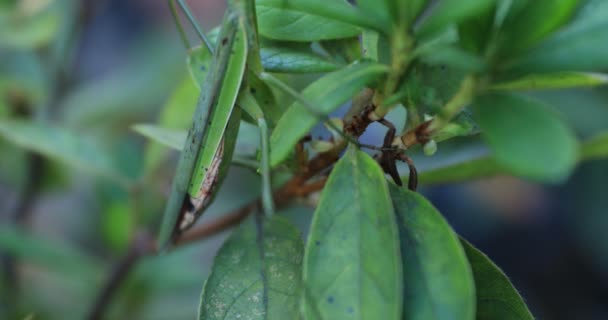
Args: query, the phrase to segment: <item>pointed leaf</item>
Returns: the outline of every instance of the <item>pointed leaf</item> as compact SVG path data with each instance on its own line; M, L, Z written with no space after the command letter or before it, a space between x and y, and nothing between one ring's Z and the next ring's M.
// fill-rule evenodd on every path
M301 288L301 268L303 252L303 244L297 229L283 218L275 216L267 219L249 219L235 231L218 252L210 275L205 284L201 298L199 320L213 319L297 319Z
M157 142L163 146L168 147L174 150L181 151L185 143L187 135L187 131L184 129L172 129L160 127L155 125L143 124L137 124L132 127L133 130L153 141Z
M390 184L389 188L398 222L403 265L404 301L404 319L438 320L443 319L475 319L475 290L472 272L458 238L445 220L429 201L417 193Z
M259 33L263 36L271 39L293 41L313 41L335 39L352 37L357 35L362 31L357 26L329 17L318 11L326 9L327 6L334 7L338 10L347 12L355 10L343 1L325 1L322 7L315 7L314 3L305 3L306 0L257 0L256 5L259 27ZM298 6L303 4L305 8Z
M304 319L400 319L401 315L402 292L401 265L399 257L399 246L395 218L384 174L376 162L367 154L351 147L336 165L328 180L315 213L307 243L304 266Z
M441 167L419 173L418 179L420 184L425 185L443 184L450 183L455 183L493 176L501 174L507 174L507 170L505 170L503 166L499 165L493 157L487 156L481 156L483 157L476 158L462 162Z
M265 70L270 72L287 73L319 73L332 71L336 70L341 66L333 62L307 51L287 48L273 47L266 47L261 49L260 53L263 65Z
M514 95L502 94L490 94L482 96L475 100L472 107L475 114L475 118L482 130L482 135L492 150L495 158L502 165L516 175L536 180L548 182L557 182L566 178L576 164L578 156L578 143L572 131L559 117L540 103L534 100Z
M360 33L362 27L388 32L390 26L387 22L371 18L342 0L256 0L256 6L261 35L272 39L294 41L306 41L325 40L351 37Z
M518 52L536 43L568 21L578 6L579 0L535 0L533 1L526 1L525 6L517 10L511 11L506 17L501 28L502 44L501 51L507 53Z
M608 158L608 131L603 133L599 134L587 141L582 145L581 152L581 158L585 160L590 159L599 159Z
M460 21L484 11L494 4L495 0L442 0L437 3L430 13L430 15L424 20L422 22L416 31L417 34L421 36L427 36L435 34L443 30L451 25L457 25Z
M357 63L318 79L303 90L302 94L312 105L318 107L313 112L326 115L335 110L367 85L375 81L387 71L386 66L374 63ZM279 120L271 136L271 165L275 166L282 162L293 149L301 137L305 136L315 125L320 119L299 102L294 102Z
M579 87L591 87L606 84L608 81L608 75L599 73L569 72L556 72L558 73L535 74L529 75L507 82L493 84L490 89L497 90L513 91L522 90L538 90L557 89Z
M465 240L461 238L461 242L470 263L474 276L477 295L477 319L485 319L508 320L516 319L519 320L533 320L534 318L528 309L521 296L513 286L506 275L484 254Z
M527 53L519 58L510 65L510 71L519 73L528 72L582 71L594 71L608 68L608 33L604 31L608 29L608 1L591 1L592 6L586 10L582 10L572 22L540 43Z
M112 163L112 159L97 146L79 133L63 128L33 122L18 120L0 121L0 136L23 148L36 152L67 165L77 168L81 170L103 176L126 186L130 183L125 177L118 172Z

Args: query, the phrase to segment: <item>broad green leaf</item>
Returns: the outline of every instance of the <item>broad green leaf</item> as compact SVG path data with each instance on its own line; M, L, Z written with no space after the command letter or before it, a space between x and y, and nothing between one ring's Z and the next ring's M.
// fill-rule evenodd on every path
M359 27L370 28L380 31L388 31L389 27L388 21L379 20L369 17L344 1L338 0L257 0L256 5L260 34L265 37L278 40L299 41L311 41L353 37L362 31Z
M439 212L432 205L429 201L417 193L390 184L389 188L395 210L399 232L403 264L404 312L404 319L419 319L423 320L442 319L475 319L475 290L472 271L457 236Z
M462 247L464 248L473 272L477 296L477 319L514 320L533 320L534 318L528 309L521 296L513 286L507 276L484 254L465 240L461 238Z
M487 156L483 156L481 157L450 165L421 172L418 178L420 185L427 185L442 184L451 183L455 183L473 180L507 173L503 166L500 165L493 157Z
M410 27L414 23L421 13L427 4L428 0L410 0L406 1L398 0L391 0L393 8L395 8L395 14L397 18L397 24L404 27Z
M586 160L597 159L608 158L608 131L603 133L599 134L584 143L581 148L581 159Z
M536 43L561 26L569 20L578 5L579 0L535 0L533 1L526 1L525 7L520 9L511 11L506 17L501 28L501 50L506 54L520 51Z
M351 98L359 91L376 80L387 71L386 66L373 63L356 63L337 71L329 74L317 80L303 90L302 95L309 100L311 105L318 107L312 112L325 115L329 114ZM276 166L286 158L301 137L305 136L320 120L318 116L314 114L299 102L294 102L280 119L272 133L270 141L271 147L271 165Z
M396 12L396 5L393 0L358 0L355 4L360 11L371 17L376 20L392 22L394 24Z
M386 180L383 172L375 161L368 155L351 146L334 168L323 191L319 204L314 215L307 244L304 262L304 319L401 319L402 289L402 279L397 228Z
M303 244L297 229L282 217L275 216L271 218L258 217L249 219L234 232L222 247L216 256L211 274L205 283L201 299L199 319L203 320L220 319L297 319L301 290L301 274L303 250Z
M59 241L45 238L29 233L14 226L5 225L0 226L0 248L3 252L7 252L25 260L53 270L59 272L76 274L89 277L93 277L100 272L99 268L100 262L86 255L77 249Z
M314 41L331 39L346 38L354 36L362 32L359 28L353 25L336 20L333 20L326 17L288 8L288 4L299 1L269 0L256 0L259 29L259 33L263 36L271 39L293 41ZM342 4L348 8L346 3Z
M465 20L458 25L458 41L463 48L469 52L479 55L484 55L486 49L490 44L492 38L495 33L495 20L497 5L488 6L483 12L482 12Z
M99 146L88 140L80 133L63 128L44 124L19 120L7 121L0 121L0 136L23 148L36 152L60 162L86 172L97 174L117 182L126 187L130 182L116 170L108 154L99 149Z
M420 36L425 37L439 33L451 25L456 25L467 18L472 17L486 10L495 3L495 0L442 0L435 5L427 18L425 18L415 32Z
M490 147L497 161L515 175L546 182L557 182L565 180L575 165L578 157L578 143L571 129L556 115L539 102L531 99L509 94L488 94L479 97L473 103L472 107L476 121L482 130L482 136Z
M582 11L571 23L550 36L524 55L509 64L509 71L519 73L569 71L594 71L608 68L608 55L604 54L608 51L608 33L604 31L608 29L608 3L600 0L592 9Z
M340 65L336 64L310 52L300 50L276 47L263 47L260 52L263 66L266 71L282 73L318 73L334 71L340 67Z
M487 155L483 155L465 161L447 165L419 172L419 183L422 185L429 185L464 182L472 180L500 175L509 175L509 170L500 165L494 157ZM579 161L583 161L608 158L608 133L602 133L582 143L580 148ZM402 180L407 181L407 177L402 177Z
M597 73L571 72L555 72L557 73L535 74L529 75L507 82L492 84L490 89L497 90L513 91L522 90L537 90L556 89L578 87L588 87L602 85L608 83L608 75Z

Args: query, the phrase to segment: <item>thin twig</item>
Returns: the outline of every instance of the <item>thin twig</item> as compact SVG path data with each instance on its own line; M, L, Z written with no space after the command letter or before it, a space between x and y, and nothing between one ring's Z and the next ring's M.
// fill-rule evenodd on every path
M133 240L129 249L113 268L104 286L98 295L90 312L86 318L90 320L97 320L102 319L112 299L118 290L117 290L132 271L134 267L141 258L151 253L156 251L153 238L146 232L139 232Z

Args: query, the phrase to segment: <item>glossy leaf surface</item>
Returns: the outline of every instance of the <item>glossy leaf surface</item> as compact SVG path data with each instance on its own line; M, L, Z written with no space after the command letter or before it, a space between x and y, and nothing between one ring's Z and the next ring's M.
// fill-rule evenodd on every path
M315 212L307 244L304 266L304 319L401 319L402 288L401 269L398 236L394 213L385 177L379 165L368 155L351 146L334 168L324 189L318 206Z
M476 121L482 130L482 136L490 147L496 160L502 165L516 175L546 182L556 182L565 179L576 164L578 156L578 143L571 129L564 123L560 117L535 100L514 95L502 94L491 94L482 96L475 100L472 107Z
M251 218L238 228L225 243L217 254L212 271L205 284L201 298L199 320L214 319L297 319L301 288L301 273L303 253L303 244L298 230L283 218L275 216L271 218Z
M398 222L403 265L404 311L404 319L437 319L475 319L475 291L472 272L457 236L438 211L434 208L430 202L417 193L390 184L389 188Z

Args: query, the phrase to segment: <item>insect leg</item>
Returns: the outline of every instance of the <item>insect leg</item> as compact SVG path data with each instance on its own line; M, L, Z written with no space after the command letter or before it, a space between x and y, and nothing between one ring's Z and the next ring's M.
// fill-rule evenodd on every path
M397 185L402 186L402 182L396 166L396 160L398 156L399 151L390 147L396 134L396 129L394 125L386 119L383 118L377 121L388 128L387 132L384 139L383 146L383 150L380 156L379 162L384 171L390 175L393 180Z
M260 131L261 153L261 159L260 168L262 180L262 205L266 215L273 215L275 209L272 194L272 188L270 176L270 160L269 137L268 125L261 108L249 90L243 89L239 98L238 105L253 118L254 118Z
M194 17L192 13L185 0L168 0L170 5L173 16L183 41L187 48L190 48L190 44L188 43L187 38L184 31L176 11L173 1L177 1L180 7L195 30L197 34L200 39L211 53L214 53L214 48L204 33L202 29Z

